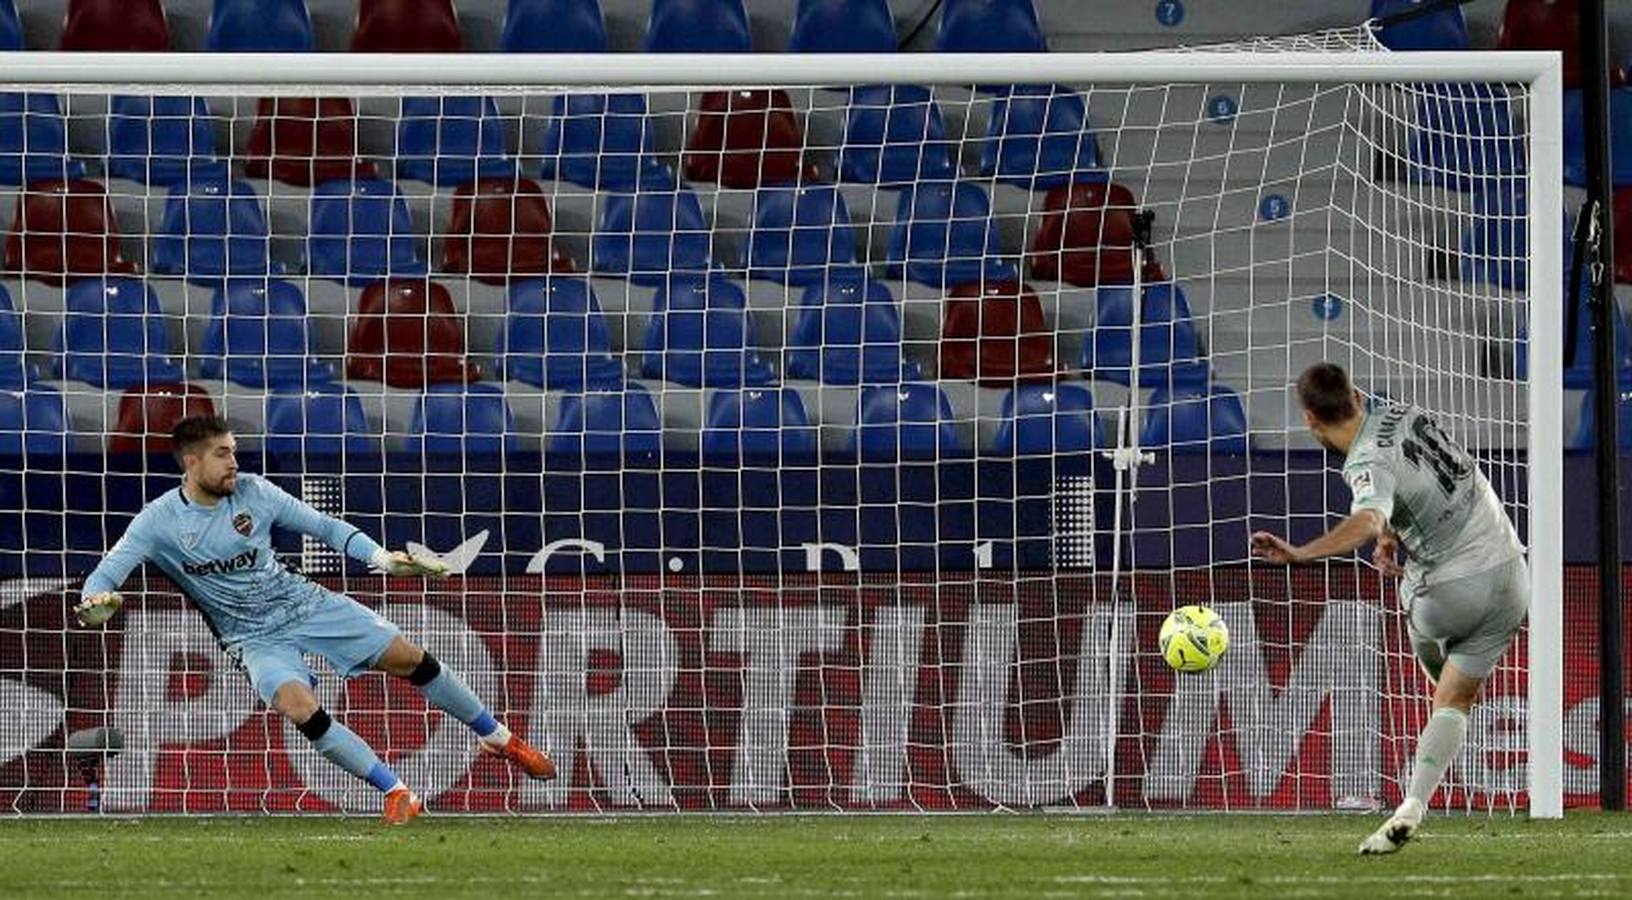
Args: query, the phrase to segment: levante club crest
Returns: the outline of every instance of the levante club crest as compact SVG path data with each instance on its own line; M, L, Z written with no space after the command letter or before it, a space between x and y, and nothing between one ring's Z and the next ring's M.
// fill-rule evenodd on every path
M246 537L250 535L253 529L253 520L249 513L244 512L236 515L233 519L233 526L237 532Z

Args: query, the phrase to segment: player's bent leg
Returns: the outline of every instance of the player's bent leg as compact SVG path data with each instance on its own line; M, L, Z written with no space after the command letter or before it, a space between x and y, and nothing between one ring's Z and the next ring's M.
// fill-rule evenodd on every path
M408 680L421 692L427 702L464 723L477 734L481 751L505 758L533 779L548 780L555 777L556 770L552 760L501 723L456 673L443 667L435 657L398 635L375 662L375 668Z
M389 824L405 824L423 811L423 803L373 751L362 739L343 724L334 720L320 704L308 685L300 681L289 681L277 687L272 700L272 707L290 721L324 758L346 771L369 783L385 794L384 820Z

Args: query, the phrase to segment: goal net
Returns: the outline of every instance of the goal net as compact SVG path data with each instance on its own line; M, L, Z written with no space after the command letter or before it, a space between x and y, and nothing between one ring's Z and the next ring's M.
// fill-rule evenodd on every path
M0 348L0 809L27 812L358 811L378 802L263 706L174 584L152 567L126 583L126 609L103 629L72 623L77 587L142 505L178 483L164 435L178 416L214 410L236 426L242 464L393 546L425 547L451 564L449 580L382 579L298 534L278 538L283 561L397 621L561 766L555 783L521 782L408 687L371 674L344 684L315 659L319 697L440 811L1138 809L1366 810L1396 803L1429 702L1393 583L1361 556L1293 570L1248 562L1248 534L1263 528L1306 541L1348 512L1340 465L1308 436L1290 385L1311 362L1343 363L1369 402L1415 403L1479 461L1528 547L1536 591L1530 627L1492 676L1438 805L1557 815L1561 795L1560 520L1560 246L1557 71L1535 55L1391 56L1354 31L1174 53L973 57L307 57L294 74L278 57L0 55L0 124L10 136ZM1176 676L1156 653L1155 629L1171 608L1211 604L1231 627L1232 650L1212 673Z

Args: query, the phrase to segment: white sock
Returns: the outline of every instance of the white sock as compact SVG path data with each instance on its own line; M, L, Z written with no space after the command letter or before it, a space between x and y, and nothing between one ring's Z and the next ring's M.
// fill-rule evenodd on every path
M501 748L507 744L511 737L511 732L504 723L499 723L493 731L486 735L479 738L483 742L497 748Z
M1450 707L1441 707L1435 711L1419 737L1407 794L1408 800L1415 800L1425 809L1448 768L1462 747L1467 728L1467 715L1460 710Z

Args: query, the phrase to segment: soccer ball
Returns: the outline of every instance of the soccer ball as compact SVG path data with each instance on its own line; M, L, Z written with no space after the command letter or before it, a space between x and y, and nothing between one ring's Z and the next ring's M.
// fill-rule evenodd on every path
M1164 621L1159 634L1160 649L1165 660L1174 669L1181 672L1197 673L1212 669L1222 658L1229 646L1229 634L1226 624L1215 611L1205 606L1189 605L1174 610Z

